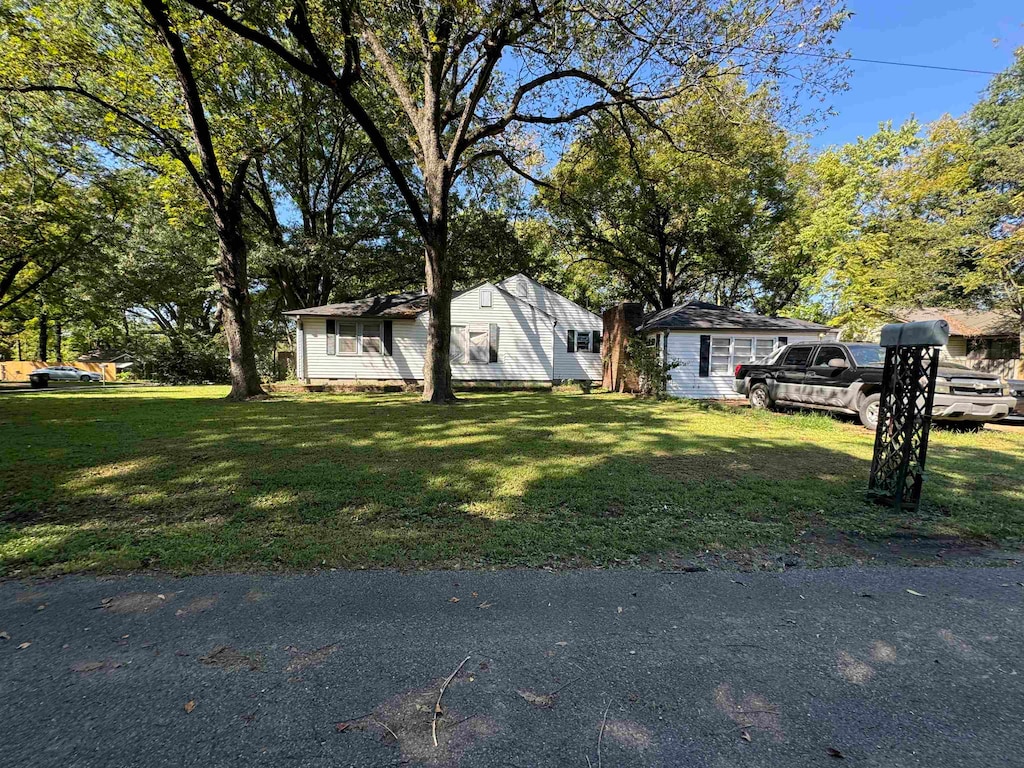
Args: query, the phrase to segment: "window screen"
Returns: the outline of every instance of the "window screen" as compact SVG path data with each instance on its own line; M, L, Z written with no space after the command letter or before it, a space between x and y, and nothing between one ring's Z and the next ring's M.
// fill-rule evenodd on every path
M378 355L382 354L382 336L380 323L364 323L362 331L362 354L374 354Z
M337 323L337 353L350 355L357 354L357 325L355 321L348 322L339 320Z
M469 340L470 362L483 362L485 363L489 361L489 333L487 329L471 329L469 335Z
M451 330L450 351L450 363L462 363L466 361L466 330L465 326L453 326Z
M731 373L732 369L731 358L731 339L728 337L712 337L711 344L711 359L710 372L713 374L722 374Z

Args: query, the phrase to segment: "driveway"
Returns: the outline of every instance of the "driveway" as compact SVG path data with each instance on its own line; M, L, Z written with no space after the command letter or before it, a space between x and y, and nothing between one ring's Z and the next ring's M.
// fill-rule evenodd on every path
M878 569L791 570L781 574L609 572L326 572L312 575L89 578L0 583L0 748L5 766L497 766L877 766L986 766L1020 764L1024 750L1024 567ZM434 710L444 681L454 674L442 698L433 745Z

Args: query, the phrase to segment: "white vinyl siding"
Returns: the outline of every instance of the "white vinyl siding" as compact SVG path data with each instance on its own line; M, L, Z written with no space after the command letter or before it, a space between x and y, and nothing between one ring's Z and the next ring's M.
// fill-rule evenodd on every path
M762 333L754 332L734 335L727 331L717 333L713 331L702 333L711 336L713 358L711 374L705 377L699 375L701 331L673 331L668 334L666 352L669 360L678 361L679 365L671 371L668 386L668 394L675 397L701 399L728 398L739 397L734 388L733 370L736 363L748 361L737 359L735 340L739 340L740 355L749 355L752 348L754 356L761 356L761 351L770 343L774 346L780 336L787 337L787 343L819 341L817 333L776 331ZM716 352L719 356L716 367L714 356Z
M517 275L500 282L499 286L519 297L533 306L557 319L553 334L554 364L554 380L600 381L602 377L602 362L600 353L594 353L592 337L589 343L588 351L579 351L579 333L603 332L603 323L601 317L589 311L562 295L522 275ZM569 353L567 343L567 333L570 329L576 331L575 352Z
M531 306L497 290L492 284L481 288L491 290L491 307L481 307L479 291L473 290L457 296L452 303L453 338L451 352L461 351L461 355L450 362L455 381L503 381L548 382L552 377L552 353L558 349L554 335L554 321ZM379 354L326 355L326 317L308 316L303 317L306 360L305 375L310 380L421 380L427 333L427 312L412 319L396 319L392 321L393 337L393 355ZM490 363L491 324L497 325L498 362ZM378 329L378 321L350 319L346 322L371 324ZM372 335L366 335L360 348L373 347L376 341L367 341ZM565 351L564 336L561 341L561 351Z

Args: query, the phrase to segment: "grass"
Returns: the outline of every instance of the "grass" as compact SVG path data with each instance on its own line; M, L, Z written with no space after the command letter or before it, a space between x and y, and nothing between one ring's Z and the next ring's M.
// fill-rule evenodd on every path
M873 438L866 430L822 415L786 415L683 402L650 403L612 394L550 393L473 393L451 408L426 407L411 394L277 395L261 403L229 403L215 386L1 396L0 401L0 575L155 568L180 573L222 569L338 567L609 564L707 552L778 551L855 536L875 537L898 533L1014 544L1024 541L1024 434L986 430L978 435L933 431L925 504L912 519L864 501Z

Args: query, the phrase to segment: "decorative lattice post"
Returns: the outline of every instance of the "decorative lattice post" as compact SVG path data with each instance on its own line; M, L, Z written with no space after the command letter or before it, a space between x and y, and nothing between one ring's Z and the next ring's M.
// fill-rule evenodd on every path
M873 458L869 483L869 495L878 502L900 509L917 509L921 496L940 350L948 342L949 326L944 320L925 322L885 325L881 335L881 345L887 349Z

